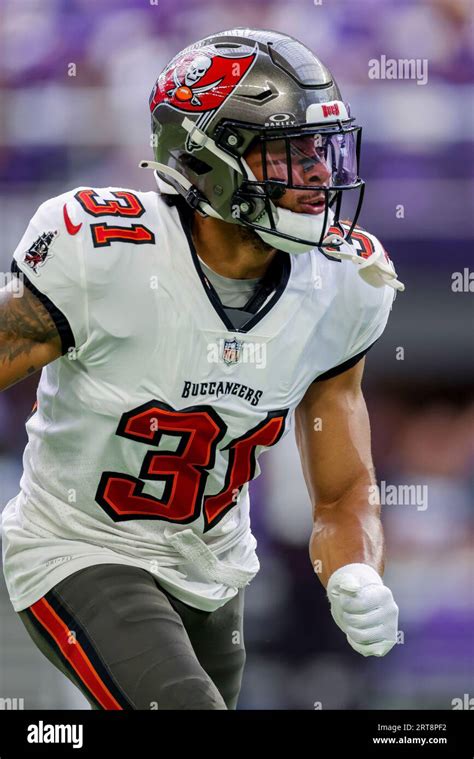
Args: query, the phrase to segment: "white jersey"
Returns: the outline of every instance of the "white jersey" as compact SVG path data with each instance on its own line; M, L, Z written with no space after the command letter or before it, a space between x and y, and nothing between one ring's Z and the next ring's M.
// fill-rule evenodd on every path
M3 514L4 571L11 600L17 612L32 604L65 577L85 567L101 563L127 564L149 570L168 591L192 606L211 612L226 602L254 577L259 568L249 517L248 482L259 474L258 456L278 442L290 429L295 408L312 382L362 354L384 332L395 291L366 285L351 262L332 260L317 250L294 256L282 252L280 282L251 320L237 331L212 294L178 210L166 204L157 192L134 192L117 188L78 188L41 204L14 254L13 269L46 305L57 325L63 343L63 355L42 370L37 393L37 408L27 422L28 439L19 494L7 504ZM363 232L364 245L381 245L374 237Z

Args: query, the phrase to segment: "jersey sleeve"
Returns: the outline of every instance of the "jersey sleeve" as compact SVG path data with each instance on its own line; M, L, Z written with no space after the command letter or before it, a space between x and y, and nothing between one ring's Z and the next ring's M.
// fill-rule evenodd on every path
M343 349L340 362L329 370L318 376L314 381L329 379L349 369L361 360L384 332L396 295L396 290L387 285L375 286L371 285L360 276L358 269L351 261L346 261L341 264L345 268L342 286L344 294L343 324L345 322L344 336L342 341ZM381 245L380 241L374 236L364 231L364 236L368 237L374 248Z
M48 310L56 326L61 339L63 356L70 348L78 348L87 340L88 334L87 303L87 294L82 257L82 248L81 223L73 203L73 191L48 200L41 205L31 219L25 232L13 254L11 272L22 279L24 286L30 289Z
M369 349L383 333L387 324L397 291L388 285L379 283L375 285L366 280L360 273L356 266L352 264L352 269L349 269L347 283L348 299L352 304L354 312L358 317L348 350L352 356ZM388 261L388 256L378 238L363 229L363 235L371 242L374 251L380 250Z

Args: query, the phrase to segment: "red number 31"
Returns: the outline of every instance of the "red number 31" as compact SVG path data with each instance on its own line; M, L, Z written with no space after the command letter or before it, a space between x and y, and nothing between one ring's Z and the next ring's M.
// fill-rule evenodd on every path
M127 191L116 191L111 193L116 199L99 202L99 197L95 191L91 189L77 191L75 198L87 213L95 217L110 216L133 218L138 218L145 213L145 209L139 198L134 193ZM142 224L132 224L128 226L116 225L111 225L101 222L90 226L94 247L101 247L110 246L112 242L126 242L137 244L155 243L155 237L152 231Z
M178 439L176 450L149 450L144 457L138 478L122 473L107 471L103 473L94 499L115 522L136 519L156 519L183 524L193 522L202 510L205 524L204 533L214 527L235 504L237 495L244 484L254 477L256 463L255 451L258 446L270 447L279 440L283 432L287 410L269 412L264 420L242 436L232 440L223 450L228 450L228 466L223 488L219 493L202 497L210 470L214 467L217 448L228 428L212 407L203 405L177 411L165 404L154 400L124 414L121 419L116 434L144 444L158 446L164 433ZM165 487L160 499L144 492L145 480L165 482Z

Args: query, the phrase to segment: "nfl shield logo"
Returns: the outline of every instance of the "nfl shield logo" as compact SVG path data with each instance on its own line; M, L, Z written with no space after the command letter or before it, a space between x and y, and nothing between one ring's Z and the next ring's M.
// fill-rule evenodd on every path
M226 364L229 365L233 363L237 363L239 361L242 342L237 340L234 336L234 338L224 340L223 355L223 359Z

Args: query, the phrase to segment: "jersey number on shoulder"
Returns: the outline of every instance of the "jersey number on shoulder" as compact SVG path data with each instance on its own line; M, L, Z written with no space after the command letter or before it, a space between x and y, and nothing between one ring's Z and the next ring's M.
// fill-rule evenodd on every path
M156 519L183 524L193 522L202 511L205 523L204 532L214 527L235 504L242 486L254 477L256 460L255 453L257 446L273 446L283 433L287 410L270 412L263 421L243 435L231 441L225 448L228 452L228 466L223 488L219 493L202 498L209 472L214 467L217 447L227 431L226 424L212 407L203 405L177 411L165 404L154 400L122 415L116 434L147 445L159 445L163 434L177 439L175 450L148 450L142 462L138 478L117 472L107 471L102 474L95 499L115 522L134 519ZM147 480L165 482L164 491L160 499L143 492Z
M100 200L98 195L92 188L76 192L75 198L87 213L95 217L108 216L139 218L145 213L145 208L139 199L134 193L127 191L116 191L110 193L117 199ZM94 247L110 246L111 242L126 242L137 244L155 243L155 237L152 231L142 224L132 224L128 226L112 225L101 222L90 226Z
M369 236L360 227L356 225L348 241L356 247L358 255L359 255L363 258L368 258L375 250L374 246ZM338 223L342 229L348 231L351 226L351 222L343 221ZM328 234L340 234L342 230L335 226L331 226L328 231ZM336 248L331 246L327 246L326 250L333 252L339 250Z

